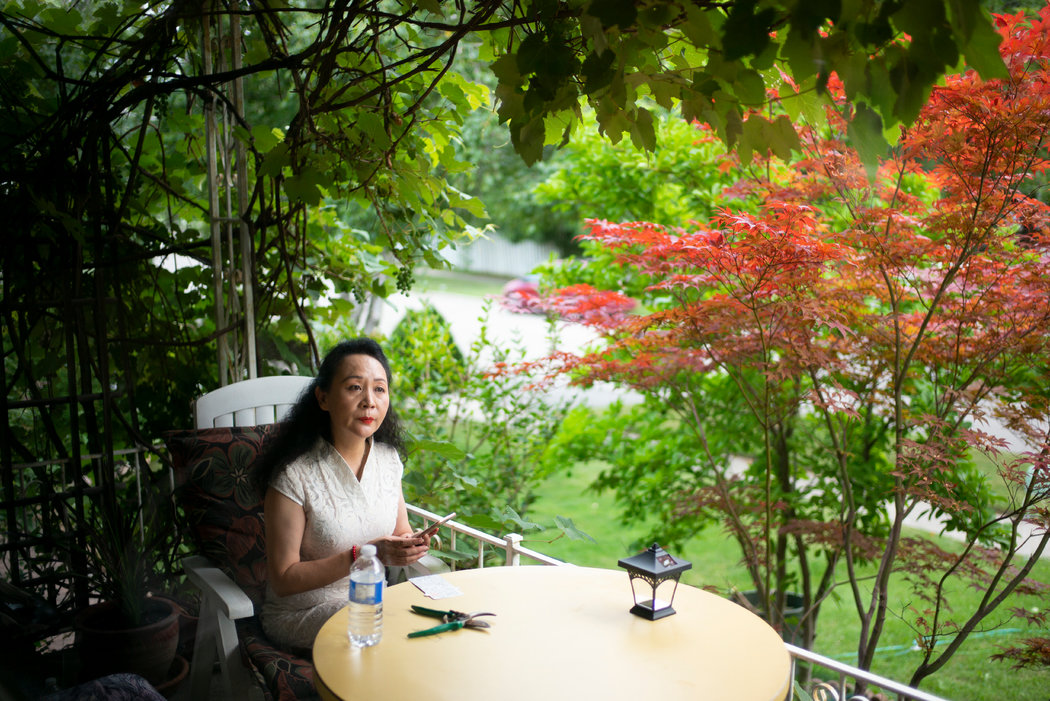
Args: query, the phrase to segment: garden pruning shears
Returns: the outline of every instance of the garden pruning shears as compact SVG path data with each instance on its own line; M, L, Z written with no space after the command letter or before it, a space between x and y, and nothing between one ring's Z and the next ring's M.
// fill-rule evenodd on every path
M409 638L422 637L460 629L465 627L477 629L489 627L489 622L478 620L479 616L492 616L496 614L485 612L466 613L453 610L445 611L431 609L415 605L411 606L413 612L425 616L442 619L443 623L428 629L413 632L408 634Z

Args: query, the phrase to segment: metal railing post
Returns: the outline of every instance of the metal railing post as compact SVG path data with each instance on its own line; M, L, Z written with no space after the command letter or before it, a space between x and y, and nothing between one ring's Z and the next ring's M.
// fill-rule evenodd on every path
M523 539L522 535L514 533L509 533L504 538L506 545L506 565L511 566L520 566L520 557L519 546Z

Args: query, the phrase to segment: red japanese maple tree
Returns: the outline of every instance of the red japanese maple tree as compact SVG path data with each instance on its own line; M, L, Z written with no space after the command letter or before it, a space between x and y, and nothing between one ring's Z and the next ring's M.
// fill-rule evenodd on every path
M947 79L871 178L845 132L850 103L841 90L826 123L796 125L805 154L793 163L740 168L741 182L725 194L738 198L717 216L691 230L669 229L653 223L590 221L587 237L615 254L619 263L648 278L646 314L602 314L603 300L623 301L610 293L573 291L574 313L603 331L606 343L592 354L560 359L559 369L579 382L610 381L635 388L669 405L695 437L701 486L675 495L680 513L716 514L739 544L760 603L775 625L782 625L787 588L797 587L805 600L801 644L811 646L819 610L843 566L861 626L857 647L860 667L870 668L890 610L891 572L903 572L925 602L920 610L896 611L913 625L925 653L910 682L916 685L939 668L1012 592L1033 587L1026 577L1050 539L1050 209L1028 191L1049 166L1046 138L1050 124L1050 7L1035 16L997 17L1009 79L982 82L972 70ZM726 378L757 429L752 464L744 469L713 448L700 377ZM961 549L943 548L930 539L907 535L905 518L928 512L965 536ZM989 455L1010 492L1008 502L991 509L981 477L969 467L972 450ZM948 612L945 585L958 576L976 581L985 593L976 610ZM1012 456L988 429L994 420L1026 438L1029 449ZM859 567L874 564L874 578L864 582Z

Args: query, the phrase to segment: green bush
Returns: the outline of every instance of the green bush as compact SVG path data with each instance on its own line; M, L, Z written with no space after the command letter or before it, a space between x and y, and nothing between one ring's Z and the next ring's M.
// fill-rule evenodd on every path
M454 509L464 520L492 528L507 520L505 515L524 517L534 497L533 490L543 476L544 455L569 408L568 402L533 386L535 377L511 370L511 366L527 358L520 342L497 348L488 338L487 309L478 341L464 353L455 344L446 321L430 306L406 315L390 337L389 354L397 368L394 388L410 439L410 455L406 465L405 488L407 500L443 514Z
M428 394L446 395L455 391L467 371L466 360L452 338L450 326L437 310L427 304L421 309L408 311L393 331L387 344L389 356L402 367L398 375L398 385L400 401L415 404L425 401Z

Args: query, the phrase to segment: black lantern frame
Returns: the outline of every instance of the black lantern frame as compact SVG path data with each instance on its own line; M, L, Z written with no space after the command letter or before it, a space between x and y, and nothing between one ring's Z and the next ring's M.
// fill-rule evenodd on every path
M653 543L648 549L636 555L618 561L619 566L627 569L635 603L630 612L645 619L653 621L675 614L672 606L675 593L682 573L693 566L690 562L673 557L657 544ZM668 580L674 580L674 588L667 605L658 607L656 595L658 587ZM648 599L640 599L634 583L638 580L645 582L652 591Z

